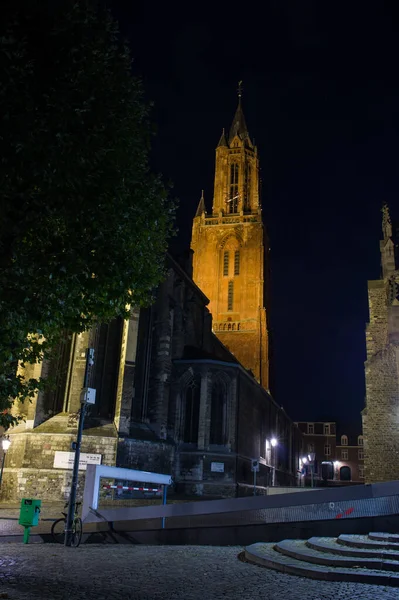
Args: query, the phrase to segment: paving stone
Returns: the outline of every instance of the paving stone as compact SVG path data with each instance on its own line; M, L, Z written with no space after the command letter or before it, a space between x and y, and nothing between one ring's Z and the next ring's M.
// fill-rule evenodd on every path
M4 544L1 548L0 583L0 593L6 593L11 600L211 600L227 599L252 600L256 599L269 600L392 600L397 600L398 591L389 587L352 583L342 583L310 580L258 567L238 560L237 556L243 549L239 547L92 545L82 546L77 549L47 544L40 545Z

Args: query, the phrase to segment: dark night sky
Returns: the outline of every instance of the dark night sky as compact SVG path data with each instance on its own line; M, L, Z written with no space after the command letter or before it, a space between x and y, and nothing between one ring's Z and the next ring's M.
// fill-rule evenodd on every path
M223 127L229 127L237 104L236 89L239 78L244 82L243 106L249 130L260 150L263 213L271 244L272 306L271 324L274 337L275 398L295 420L335 419L348 421L359 420L364 401L365 324L367 320L367 279L379 278L380 207L385 199L394 209L398 192L398 125L399 85L398 81L399 29L394 3L376 2L368 13L364 3L264 2L260 14L251 9L252 21L236 13L233 21L222 21L215 7L209 16L203 11L197 21L184 19L181 12L166 3L162 6L114 0L111 5L131 46L134 59L134 72L143 78L148 98L154 101L153 119L158 129L153 155L153 165L174 183L174 194L180 199L178 244L181 248L189 246L192 219L203 187L209 211L212 204L215 148Z

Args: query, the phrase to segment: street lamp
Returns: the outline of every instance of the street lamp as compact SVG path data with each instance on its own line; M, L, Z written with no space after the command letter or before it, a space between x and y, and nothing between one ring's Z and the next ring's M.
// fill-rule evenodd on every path
M10 446L11 442L8 435L7 437L3 437L2 441L3 457L1 469L0 474L0 488L2 482L3 472L6 456L6 454Z
M311 472L311 486L313 489L314 485L314 466L315 456L316 456L314 452L312 452L308 454L308 458Z
M276 462L276 451L274 450L272 454L272 485L274 488L275 484L275 480ZM273 437L270 441L272 448L276 448L277 444L278 443L276 438Z

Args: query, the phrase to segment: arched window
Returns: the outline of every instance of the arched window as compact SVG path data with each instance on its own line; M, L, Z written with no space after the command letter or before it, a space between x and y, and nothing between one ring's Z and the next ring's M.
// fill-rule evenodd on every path
M232 327L231 323L229 323L228 326L228 330L230 331Z
M237 324L233 323L232 328L233 331L237 330L236 329L236 325Z
M233 310L233 298L234 292L233 281L229 281L228 286L228 310L231 311Z
M363 446L364 445L363 441L364 442L363 436L361 435L359 436L358 437L358 444L359 446Z
M341 445L343 446L347 446L348 444L348 437L346 435L342 435L341 438Z
M238 200L239 190L238 186L239 174L239 167L237 163L232 163L230 167L230 187L229 210L230 213L236 213L238 206Z
M236 250L234 254L234 275L239 275L240 273L240 251L238 250Z
M251 190L252 182L251 180L252 176L251 169L251 165L247 163L245 173L245 201L244 210L250 210Z
M212 384L211 409L211 413L210 436L209 440L210 444L217 444L221 445L226 443L226 412L227 392L225 383L219 378Z
M228 276L229 272L229 253L228 251L224 251L223 258L223 274L224 276Z
M199 414L200 404L200 377L195 377L186 388L185 397L184 425L183 436L183 441L187 443L197 443L198 439Z

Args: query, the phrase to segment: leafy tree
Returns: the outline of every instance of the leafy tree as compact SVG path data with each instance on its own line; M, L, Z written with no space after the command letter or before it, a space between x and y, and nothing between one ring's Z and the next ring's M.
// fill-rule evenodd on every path
M173 230L174 209L160 178L151 174L148 163L151 131L141 82L132 76L129 50L120 38L116 24L108 13L91 2L63 0L16 0L3 11L0 27L0 398L0 425L7 426L16 421L9 411L14 398L23 399L32 395L44 382L18 374L17 365L37 362L50 355L63 331L80 332L90 328L96 320L106 322L118 316L127 316L127 305L145 305L162 276L167 241Z

